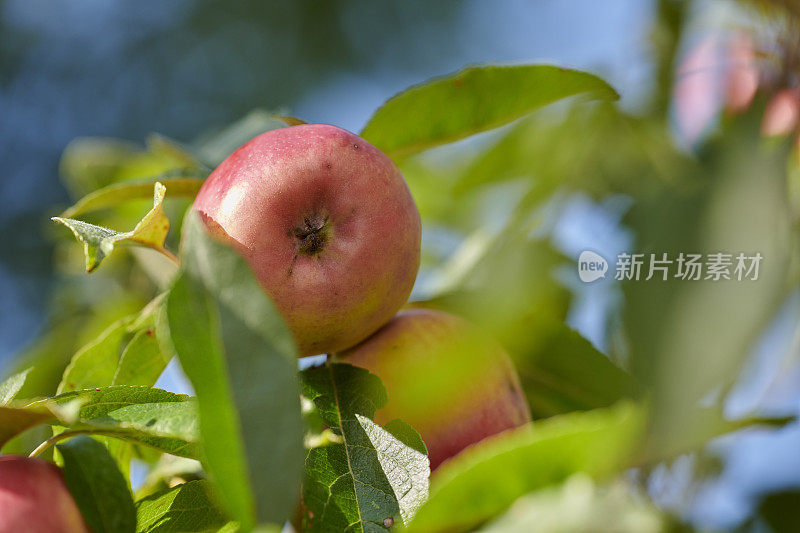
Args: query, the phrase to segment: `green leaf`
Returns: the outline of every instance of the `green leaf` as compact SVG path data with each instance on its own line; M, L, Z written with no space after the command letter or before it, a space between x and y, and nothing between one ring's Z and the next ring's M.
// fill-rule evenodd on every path
M147 178L170 172L180 172L189 169L199 169L200 165L193 156L175 142L158 135L148 136L146 147L120 139L102 138L79 138L71 141L64 151L60 164L60 173L63 181L72 195L80 197L117 182Z
M131 340L125 348L119 359L119 363L112 381L111 385L137 385L150 386L154 385L168 364L171 357L163 352L156 336L155 328L140 330Z
M151 495L136 502L137 522L137 533L160 533L216 530L229 522L224 513L213 496L210 484L204 480L198 480L181 484L177 486Z
M456 73L412 87L391 98L375 113L361 132L361 136L391 155L404 155L447 143L506 124L527 114L538 108L564 98L581 94L597 99L616 100L618 96L614 89L601 79L588 73L547 65L495 66L494 65L468 67Z
M239 254L207 236L197 215L190 215L184 226L184 269L171 290L167 304L168 322L172 344L197 394L204 455L204 466L231 516L247 531L256 521L282 524L290 515L299 489L303 452L303 432L297 376L296 350L290 333Z
M399 421L392 421L383 428L371 421L376 410L387 402L386 391L376 376L363 369L346 364L328 364L303 371L303 396L314 402L326 425L342 438L342 442L309 450L306 459L306 469L303 486L303 499L308 511L308 525L311 531L339 531L354 529L369 531L388 529L399 514L404 523L409 521L427 496L430 470L425 448L419 435L409 426Z
M113 250L116 243L131 243L155 249L173 259L173 255L163 247L170 227L169 221L162 208L166 187L157 181L154 188L154 206L142 219L132 231L123 233L70 218L55 217L51 219L68 227L79 241L83 243L86 260L86 272L93 272L100 264Z
M99 337L83 347L75 354L66 369L57 390L59 394L67 391L107 386L111 384L119 362L119 353L120 345L127 331L128 325L133 318L128 317L115 322L102 332Z
M487 330L513 353L515 346L522 347L529 342L530 330L541 322L563 321L566 317L570 299L570 292L559 283L554 274L557 270L572 266L571 262L546 241L530 238L530 229L510 222L502 232L479 242L465 243L443 268L439 276L445 280L432 304L469 319Z
M563 323L552 320L541 320L534 324L530 321L522 321L517 325L528 334L517 336L518 341L511 351L525 392L535 418L542 418L578 410L587 410L610 406L624 399L637 399L642 395L643 389L632 376L617 366L586 339Z
M743 429L752 427L771 428L775 429L796 422L797 418L793 416L779 417L752 417L737 419L725 419L722 407L718 406L711 407L696 407L684 413L681 430L665 434L648 434L641 455L643 462L656 462L701 449L711 440L717 437Z
M0 406L0 450L11 439L17 435L35 426L49 421L53 419L54 415L45 408L40 407L36 409L6 406Z
M131 180L112 184L97 190L85 196L61 214L60 217L71 218L96 210L111 207L130 200L146 199L152 197L155 184L161 181L169 190L171 198L180 197L194 198L204 182L205 176L197 171L173 170L162 174L155 178L143 180Z
M506 432L467 449L441 467L433 478L430 497L418 512L408 529L411 532L467 531L495 516L510 506L519 497L529 492L562 482L572 474L582 472L594 477L607 476L630 466L635 449L644 429L644 417L640 408L630 403L623 403L612 408L557 416L519 429Z
M198 459L200 455L197 445L199 438L197 404L193 398L149 387L116 386L87 390L68 392L32 405L53 403L58 406L73 404L80 405L75 421L61 421L69 430L102 434L146 445L174 455Z
M136 512L127 482L119 470L115 461L104 446L90 437L79 436L56 446L63 457L63 470L65 482L88 526L94 533L121 533L134 532L136 528Z
M121 361L120 348L123 340L128 333L148 331L157 333L157 317L162 312L164 295L162 294L153 299L137 314L127 316L113 323L96 338L76 352L65 370L58 386L57 393L75 390L109 386L113 384L132 384L153 385L155 381L144 383L125 383L124 380L137 372L133 365L139 363L148 365L142 372L150 378L157 370L159 362L151 362L140 350L149 349L148 354L155 360L158 356L152 352L153 346L142 339L133 346L127 360ZM119 367L124 364L125 368L121 370L122 376L115 382L115 376L120 373ZM169 352L163 351L164 355L159 355L162 360L170 357ZM122 355L128 352L128 346Z
M0 406L7 405L10 401L14 399L24 385L27 375L33 368L29 368L13 375L0 384Z

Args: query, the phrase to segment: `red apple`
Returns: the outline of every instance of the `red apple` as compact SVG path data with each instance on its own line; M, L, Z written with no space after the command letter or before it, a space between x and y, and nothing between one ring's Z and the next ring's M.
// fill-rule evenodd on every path
M65 484L60 469L53 464L39 459L20 456L0 456L0 533L84 533L88 531L79 510Z
M376 422L383 424L398 417L418 430L427 446L432 469L470 445L499 432L530 422L530 412L515 369L508 355L498 343L461 318L441 311L422 309L409 309L400 313L381 329L361 344L336 356L339 360L367 369L381 378L388 394L388 404L376 413Z
M313 124L283 128L264 133L241 147L216 168L202 187L193 205L212 232L233 243L248 262L264 289L271 297L295 337L301 356L339 351L355 345L387 322L407 300L419 269L421 229L419 214L404 178L394 163L382 152L354 134L332 125Z

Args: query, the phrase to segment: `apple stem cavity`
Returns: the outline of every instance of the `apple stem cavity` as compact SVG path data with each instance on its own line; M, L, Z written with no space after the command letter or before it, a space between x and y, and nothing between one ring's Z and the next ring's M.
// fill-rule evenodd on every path
M297 242L297 249L299 254L310 256L319 255L330 237L330 226L328 223L328 216L323 214L316 214L309 217L304 217L303 222L300 226L294 228L293 234Z

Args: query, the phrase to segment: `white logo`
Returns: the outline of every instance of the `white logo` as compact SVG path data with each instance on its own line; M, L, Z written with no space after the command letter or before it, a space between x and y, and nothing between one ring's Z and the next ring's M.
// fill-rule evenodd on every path
M578 261L578 273L581 281L587 283L592 282L600 278L605 278L605 274L608 269L608 264L605 258L594 252L586 250L580 253Z

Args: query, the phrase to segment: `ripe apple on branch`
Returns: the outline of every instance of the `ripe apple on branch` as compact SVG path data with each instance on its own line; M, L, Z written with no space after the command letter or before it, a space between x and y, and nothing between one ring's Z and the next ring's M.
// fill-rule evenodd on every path
M388 321L408 299L419 267L421 230L420 216L399 168L384 154L364 140L340 128L319 123L277 129L262 134L238 149L215 169L198 194L193 207L213 233L234 246L245 257L262 286L268 292L293 333L301 356L335 352L354 346Z
M432 468L476 441L530 421L530 414L512 363L502 348L464 320L444 312L418 309L405 311L391 318L406 301L418 271L420 250L420 218L402 174L386 155L359 137L334 126L315 124L282 128L262 134L235 151L210 175L193 204L212 234L231 244L242 254L292 330L302 355L338 352L342 361L366 368L381 378L389 393L389 403L378 415L379 424L400 417L420 432L427 446Z

